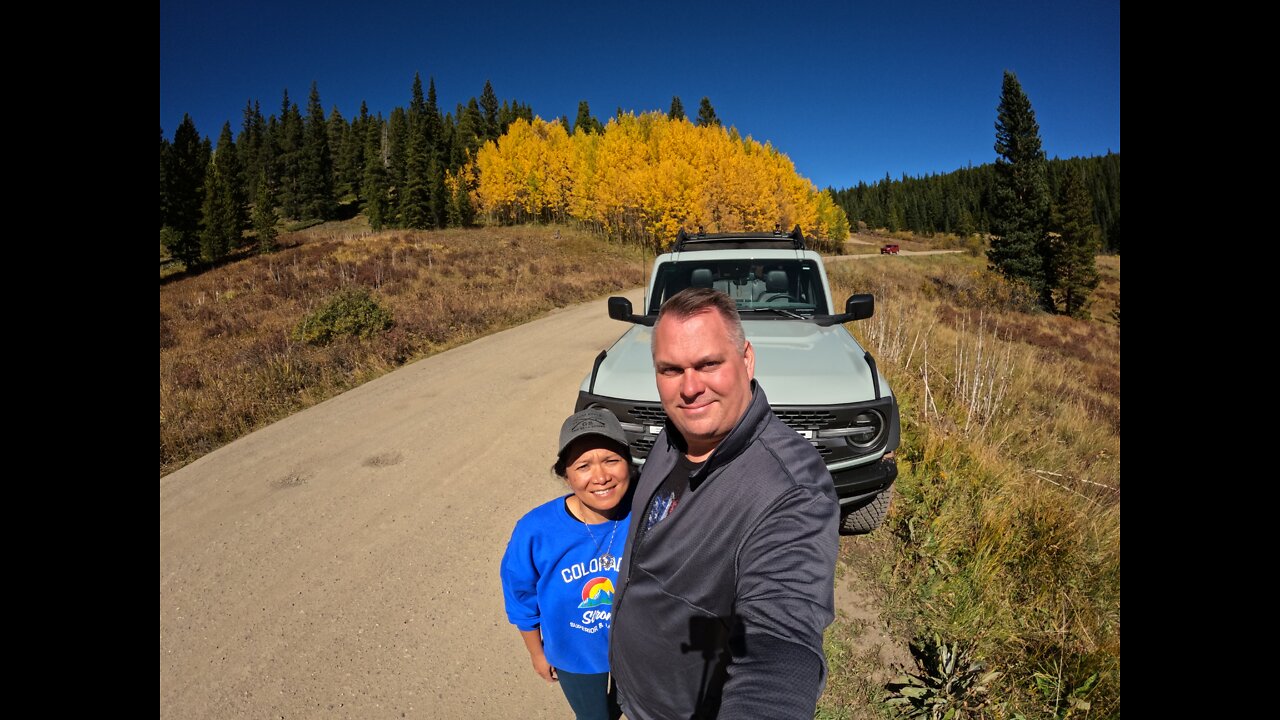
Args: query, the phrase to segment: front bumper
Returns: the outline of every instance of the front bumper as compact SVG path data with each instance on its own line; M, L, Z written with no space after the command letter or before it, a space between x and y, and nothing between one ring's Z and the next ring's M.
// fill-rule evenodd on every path
M856 466L832 472L836 493L841 507L858 506L867 500L890 486L896 478L898 473L895 455L891 452L875 462Z

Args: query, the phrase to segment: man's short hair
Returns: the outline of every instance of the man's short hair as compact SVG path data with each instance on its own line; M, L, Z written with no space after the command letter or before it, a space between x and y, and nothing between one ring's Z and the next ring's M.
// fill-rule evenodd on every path
M736 302L726 294L711 288L691 287L677 293L665 301L660 310L655 324L653 338L656 345L657 328L664 318L670 315L683 319L708 311L718 312L725 323L730 341L739 352L745 351L746 340Z

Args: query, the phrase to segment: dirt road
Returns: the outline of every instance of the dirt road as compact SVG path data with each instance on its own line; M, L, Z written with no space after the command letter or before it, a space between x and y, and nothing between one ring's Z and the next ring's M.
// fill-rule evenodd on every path
M597 353L623 332L624 325L608 318L603 298L428 358L247 436L160 480L160 718L347 718L568 717L563 693L534 676L516 631L504 620L498 564L515 519L535 505L560 494L562 486L549 472L560 422L572 409L579 383ZM627 294L638 306L640 291Z

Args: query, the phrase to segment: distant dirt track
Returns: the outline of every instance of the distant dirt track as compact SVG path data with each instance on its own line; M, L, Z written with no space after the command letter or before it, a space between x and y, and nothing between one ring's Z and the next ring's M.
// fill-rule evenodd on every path
M882 254L863 254L843 255L824 257L824 263L827 263L838 260L862 259L884 257L893 257L892 255ZM899 255L904 256L918 256L931 255L952 254L965 252L960 250L936 250L916 251L900 250Z

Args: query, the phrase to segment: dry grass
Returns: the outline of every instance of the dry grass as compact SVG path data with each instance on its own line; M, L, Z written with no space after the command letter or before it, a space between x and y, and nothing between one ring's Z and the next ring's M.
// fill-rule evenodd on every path
M877 315L852 327L889 376L902 407L904 430L897 498L886 525L897 546L882 575L897 628L908 637L935 632L975 647L991 666L1006 673L989 716L1059 717L1071 694L1096 674L1098 681L1084 699L1092 704L1089 718L1119 715L1120 462L1119 321L1101 318L1091 321L1020 312L1027 299L984 271L982 260L947 256L910 259L903 263L844 263L831 272L837 298L856 291L876 293ZM1119 293L1119 262L1102 258L1103 291Z
M1097 267L1100 278L1100 283L1092 296L1093 301L1089 309L1094 319L1104 323L1119 325L1120 297L1120 256L1116 255L1098 256Z
M372 232L351 222L325 225L281 236L281 252L237 260L199 275L162 283L160 290L160 471L163 475L256 428L321 401L411 361L536 317L547 311L641 284L643 270L638 250L613 245L568 228L526 227L469 230ZM302 317L338 290L355 285L367 287L394 316L394 327L369 340L347 338L319 348L291 340L290 332Z

